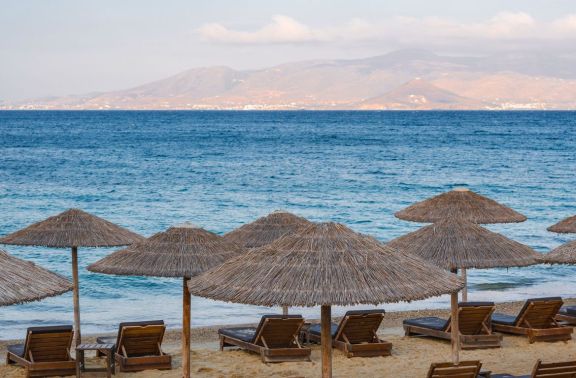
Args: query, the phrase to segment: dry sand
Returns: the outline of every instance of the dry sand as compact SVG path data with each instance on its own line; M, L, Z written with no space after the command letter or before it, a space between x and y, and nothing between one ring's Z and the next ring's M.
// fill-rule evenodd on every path
M379 332L381 337L393 343L393 355L388 357L366 358L346 358L338 349L333 352L333 372L335 377L425 377L431 363L450 361L451 351L450 342L423 338L412 338L404 337L401 325L404 318L423 316L435 316L448 317L448 310L425 310L417 311L388 313ZM192 358L191 371L195 377L319 377L321 367L319 346L312 346L312 362L266 364L262 363L258 355L244 351L231 349L223 352L218 351L217 326L192 329ZM482 360L483 369L514 374L528 374L537 359L553 362L576 358L576 345L573 341L565 342L529 344L526 337L504 335L503 348L461 352L461 360ZM173 371L153 371L117 374L116 377L180 377L181 356L179 334L176 329L167 333L163 346L164 351L173 354ZM22 368L0 365L0 377L24 377L24 372ZM498 304L496 311L513 314L520 310L521 302ZM14 342L0 342L0 352L4 357L6 350L6 345ZM89 377L102 376L102 372L82 375ZM88 364L99 364L98 359L90 358ZM94 337L85 337L85 342L93 341ZM565 300L569 304L576 304L576 300Z

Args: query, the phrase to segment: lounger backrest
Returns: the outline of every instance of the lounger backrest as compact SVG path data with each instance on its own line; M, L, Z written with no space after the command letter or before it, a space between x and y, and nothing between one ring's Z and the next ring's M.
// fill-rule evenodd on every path
M335 339L341 341L348 342L352 344L367 343L374 341L378 329L384 317L385 311L383 310L362 310L360 311L349 311L345 314L340 323L336 332Z
M459 330L462 335L476 335L486 333L486 329L490 329L490 322L491 316L495 309L494 302L468 302L464 303L459 303Z
M36 362L52 362L71 361L70 350L73 337L73 326L53 326L51 327L34 327L28 328L24 352L24 358Z
M123 354L125 353L127 357L150 356L154 356L161 355L161 349L160 349L165 331L165 325L146 325L144 326L126 326L122 328L117 344L117 353Z
M304 323L304 319L299 315L266 315L261 318L260 323L256 330L253 343L257 345L266 346L270 348L282 348L294 346L295 337L297 337Z
M116 340L117 342L120 338L121 333L123 328L125 327L132 326L137 326L158 325L164 325L164 321L162 320L153 320L149 321L141 321L127 322L123 322L119 324L117 336Z
M554 319L563 304L561 297L552 297L548 298L531 299L527 300L517 317L516 321L516 325L520 327L528 327L538 329L542 329L549 328L554 326Z
M543 363L539 359L536 364L532 373L532 378L576 378L576 361L563 362L557 363Z
M475 378L479 375L482 364L478 361L463 361L456 365L449 363L432 363L428 372L427 378Z

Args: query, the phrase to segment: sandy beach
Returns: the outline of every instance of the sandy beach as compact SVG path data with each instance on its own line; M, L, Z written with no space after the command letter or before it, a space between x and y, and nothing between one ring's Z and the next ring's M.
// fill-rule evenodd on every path
M388 357L366 358L347 358L339 351L335 350L333 355L334 377L424 377L431 363L450 361L450 342L421 338L403 337L402 320L409 317L430 316L448 317L448 310L422 310L420 311L394 312L387 313L379 332L380 337L393 343L393 355ZM262 363L258 355L244 351L231 349L220 353L218 349L217 327L205 327L192 329L192 360L191 371L193 376L204 377L320 377L320 347L313 345L312 362L268 364ZM505 335L502 348L461 352L461 360L481 360L485 370L515 374L527 374L537 359L548 361L562 361L576 355L576 344L572 342L540 343L530 344L526 338L517 336ZM181 360L179 330L169 330L164 340L163 349L173 355L173 371L152 371L117 374L118 377L179 377ZM0 376L8 378L24 377L24 369L2 364L0 368ZM523 302L512 302L497 305L497 312L515 314L520 308ZM0 352L5 355L7 346L16 341L1 341ZM94 358L89 358L87 363L94 365L100 362ZM84 338L85 343L94 340L96 335L92 335ZM88 373L83 376L92 377L101 376L102 373ZM565 300L567 304L576 304L576 299Z

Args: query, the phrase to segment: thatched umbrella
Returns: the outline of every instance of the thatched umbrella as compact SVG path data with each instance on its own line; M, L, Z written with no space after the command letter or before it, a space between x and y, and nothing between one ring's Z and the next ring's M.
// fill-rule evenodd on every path
M476 224L467 221L454 219L445 219L392 240L385 244L389 247L403 252L412 254L443 268L451 271L462 269L476 268L478 269L504 267L518 267L536 264L541 256L531 248L497 233L488 230Z
M491 199L476 193L466 188L458 188L416 203L402 210L395 213L396 217L404 220L425 223L431 223L446 219L462 219L479 224L512 223L522 222L527 219L525 216ZM466 286L462 293L463 301L467 301L467 289ZM466 268L461 268L462 276L466 281Z
M488 230L476 224L467 221L455 219L444 219L431 225L426 226L386 243L387 246L400 252L410 254L421 258L456 274L458 269L477 268L515 267L532 265L537 263L540 255L529 247L507 238L502 235ZM457 312L454 312L457 307L457 294L452 295L452 314L457 317ZM458 333L452 329L452 336ZM457 363L457 354L454 362Z
M508 223L516 223L525 221L527 218L523 215L493 200L478 194L466 188L458 188L453 190L416 203L402 210L395 213L396 217L404 220L425 223L432 223L442 219L451 218L464 219L474 223L483 224Z
M0 306L6 306L39 300L48 297L59 295L72 290L72 285L68 280L61 276L36 265L36 264L17 258L9 254L5 250L0 250Z
M140 276L173 277L183 278L183 316L182 343L183 373L184 377L190 377L190 321L191 299L187 284L190 278L221 264L225 261L244 252L244 250L235 244L227 241L215 234L190 224L185 224L172 227L128 248L115 252L92 264L86 268L90 271L108 274Z
M333 223L314 224L286 235L266 246L248 252L191 280L189 286L192 294L212 299L245 304L269 306L321 306L322 377L332 377L331 357L332 343L330 331L331 305L374 304L417 300L448 293L456 293L464 285L460 279L415 257L398 253L369 238L354 232L344 225Z
M576 216L572 216L565 219L547 228L547 230L552 232L559 233L576 233Z
M415 255L447 270L467 268L478 268L517 267L535 264L540 255L531 248L497 233L488 230L476 224L462 220L446 219L419 229L390 241L385 245L397 250Z
M561 264L576 265L576 241L571 241L566 243L559 246L543 256L542 255L541 261L546 263L555 264Z
M304 218L282 210L278 210L247 224L245 224L236 229L225 234L224 238L241 246L248 249L261 247L271 243L288 233L293 232L299 228L308 226L313 223Z
M309 226L313 223L302 217L297 216L284 210L276 210L268 215L260 218L250 223L245 224L234 230L224 235L225 239L248 249L257 248L270 244L279 238L300 228ZM288 307L283 306L282 310L284 315L288 315Z
M559 264L576 265L576 241L571 241L557 247L548 253L541 257L541 261L546 263L555 264ZM576 233L576 215L565 219L546 229L549 231L557 233Z
M141 236L128 230L103 219L78 209L70 209L60 214L50 217L43 221L31 225L21 230L8 235L0 239L0 244L53 247L54 248L72 248L72 269L74 289L74 317L76 345L81 344L80 315L78 269L78 247L110 247L128 245L143 239Z

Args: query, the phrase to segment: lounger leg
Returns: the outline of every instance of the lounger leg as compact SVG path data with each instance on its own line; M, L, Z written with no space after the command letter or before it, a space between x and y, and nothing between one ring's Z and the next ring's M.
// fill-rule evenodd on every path
M221 334L219 338L220 342L220 351L223 351L224 349L224 339L222 335Z
M406 327L405 330L405 336L410 336L412 335L411 330L411 328L410 327Z

